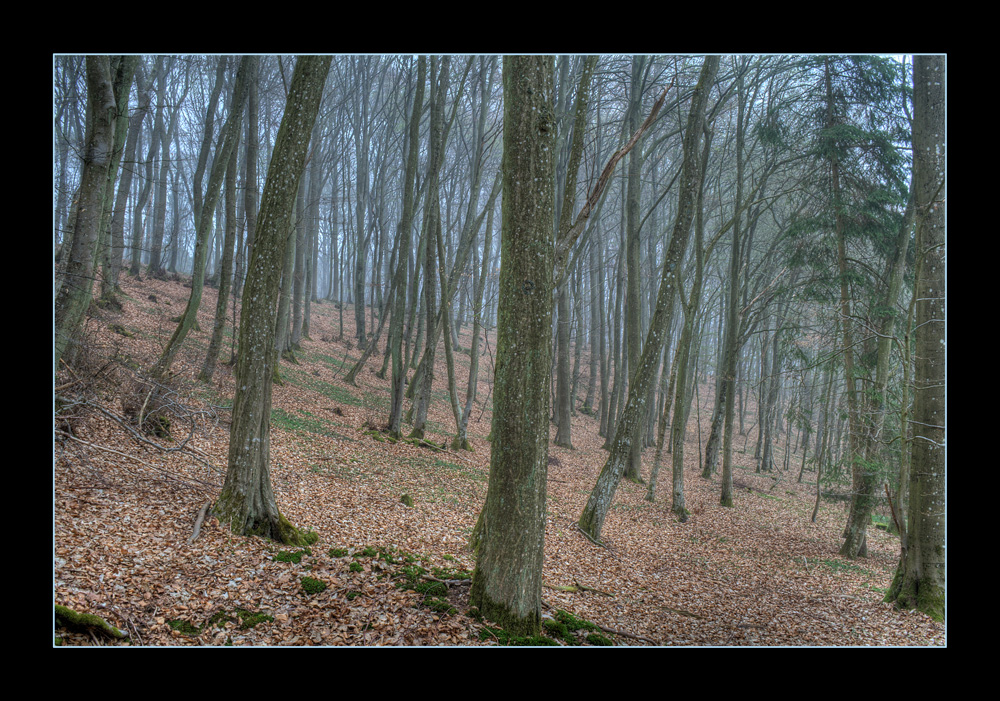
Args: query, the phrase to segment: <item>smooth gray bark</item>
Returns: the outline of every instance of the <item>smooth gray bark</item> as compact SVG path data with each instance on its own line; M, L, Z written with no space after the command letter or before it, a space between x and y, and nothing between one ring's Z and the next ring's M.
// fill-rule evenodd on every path
M469 600L482 614L514 634L536 634L540 628L550 401L548 383L551 361L551 331L553 272L554 161L553 60L551 56L504 57L504 150L500 288L490 475L486 500L476 531L476 563Z
M236 381L226 479L213 511L220 521L230 524L234 533L245 535L255 534L289 543L302 544L308 540L279 512L271 484L269 443L273 368L278 358L274 350L275 309L287 235L292 226L292 214L310 138L332 57L302 56L297 61L261 200L258 236L249 268L242 308Z
M913 129L915 206L917 224L916 241L919 269L914 295L916 316L912 462L911 466L908 522L897 572L885 598L903 609L915 608L940 621L946 620L946 325L946 56L914 56L914 122Z
M632 449L633 442L638 440L638 431L645 416L645 406L648 396L648 383L652 381L658 368L664 335L672 320L677 278L689 237L702 177L698 146L702 131L709 93L719 67L719 58L714 55L705 58L698 83L694 91L684 139L684 173L679 197L678 210L670 242L665 257L657 302L639 364L632 373L633 380L616 429L609 457L602 470L579 521L580 529L594 540L599 541L602 527Z

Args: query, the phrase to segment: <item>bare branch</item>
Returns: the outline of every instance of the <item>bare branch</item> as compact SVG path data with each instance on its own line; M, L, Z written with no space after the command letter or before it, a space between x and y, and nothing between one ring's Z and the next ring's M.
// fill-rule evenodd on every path
M665 100L667 93L673 86L673 80L661 93L654 104L647 118L624 146L612 155L591 191L572 226L556 243L555 260L555 279L558 283L564 273L568 257L568 253L583 231L588 219L599 200L617 165L632 149L653 124Z

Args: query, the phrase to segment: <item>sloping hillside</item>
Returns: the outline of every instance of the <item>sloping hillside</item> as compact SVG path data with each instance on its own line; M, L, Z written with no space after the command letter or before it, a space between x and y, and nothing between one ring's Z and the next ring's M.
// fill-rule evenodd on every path
M373 357L353 388L342 379L359 354L352 344L353 310L314 302L310 333L294 363L283 362L272 415L272 478L281 510L295 525L316 531L320 539L306 551L233 535L209 517L195 527L204 505L215 498L225 474L233 380L231 369L221 363L210 386L197 382L215 307L214 290L207 289L198 324L174 367L173 392L155 400L142 376L172 331L189 293L181 282L123 278L126 297L122 310L96 310L87 326L87 349L79 364L58 374L54 450L54 603L99 616L128 634L120 640L92 630L56 626L56 637L64 645L494 645L510 642L485 622L468 616L467 575L474 568L467 542L485 496L489 467L493 345L482 358L479 396L468 432L475 452L458 452L377 440L368 430L386 422L389 381L376 377L382 354ZM606 455L595 419L578 413L573 428L574 450L551 448L544 594L550 637L535 643L649 645L944 645L944 628L921 614L897 611L880 601L898 557L898 539L872 527L868 558L850 563L836 556L845 517L844 504L822 503L817 524L809 523L814 487L795 483L796 474L755 475L751 456L738 454L736 507L718 506L718 482L699 477L697 424L693 417L686 450L688 522L680 523L669 513L669 467L663 468L657 502L647 502L644 486L623 482L602 534L607 548L594 545L574 527ZM428 439L439 444L451 441L453 426L442 357ZM458 354L458 377L463 397L469 358ZM702 429L710 414L701 391ZM561 636L583 619L594 625ZM227 337L221 360L229 358L232 339ZM643 456L648 474L652 450Z

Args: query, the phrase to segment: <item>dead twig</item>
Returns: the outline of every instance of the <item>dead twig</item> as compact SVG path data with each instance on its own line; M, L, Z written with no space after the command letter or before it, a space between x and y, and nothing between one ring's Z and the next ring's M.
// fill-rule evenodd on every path
M207 500L198 513L194 526L193 533L189 540L189 543L193 543L200 533L200 529L212 501Z
M575 528L589 540L594 544L604 548L609 549L604 543L598 540L594 539L591 535L587 533L577 524Z
M619 636L638 640L649 643L653 645L659 645L659 642L642 636L617 629L600 625L601 624L590 622L601 630L608 633Z
M678 614L703 620L707 620L707 617L684 610L665 606L661 606L660 608L667 611Z

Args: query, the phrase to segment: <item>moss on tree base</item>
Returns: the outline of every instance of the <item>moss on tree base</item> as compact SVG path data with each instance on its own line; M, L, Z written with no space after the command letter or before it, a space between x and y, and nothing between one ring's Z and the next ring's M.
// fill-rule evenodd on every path
M470 452L475 452L474 448L467 438L460 438L456 436L451 443L451 450L464 450Z
M475 606L482 616L493 622L500 628L514 636L538 636L541 630L541 615L539 610L532 610L523 615L514 611L505 603L492 600L478 585L482 580L474 574L472 588L470 592L470 602Z
M266 516L255 518L242 515L242 510L238 505L228 506L224 494L212 508L212 513L220 522L230 524L234 534L249 536L257 536L269 539L284 544L299 547L304 547L317 543L319 536L315 531L302 531L289 522L281 513L277 511L277 520Z
M919 580L912 577L907 577L900 566L897 571L883 601L887 603L892 603L899 609L920 611L936 621L945 622L945 589L929 584L922 586Z

